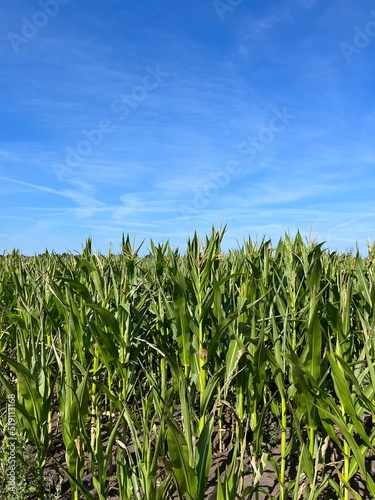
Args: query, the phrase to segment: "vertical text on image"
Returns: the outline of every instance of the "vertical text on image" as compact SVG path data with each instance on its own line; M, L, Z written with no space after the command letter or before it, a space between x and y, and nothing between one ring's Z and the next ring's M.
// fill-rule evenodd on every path
M7 471L7 488L9 492L16 493L16 443L17 439L16 430L16 409L15 404L16 400L14 395L10 394L7 400L7 436L6 440L7 444L7 457L8 455L7 466L8 470Z

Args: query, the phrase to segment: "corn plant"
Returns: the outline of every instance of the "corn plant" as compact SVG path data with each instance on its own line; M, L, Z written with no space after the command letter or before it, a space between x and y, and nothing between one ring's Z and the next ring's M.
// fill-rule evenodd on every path
M117 495L122 499L160 499L172 497L201 500L207 497L211 477L217 477L214 494L219 499L243 498L316 499L326 494L345 500L361 497L356 489L358 477L364 483L365 495L375 497L375 487L368 463L375 452L375 289L374 282L375 246L368 248L368 255L331 252L322 244L287 234L274 246L266 239L256 242L249 238L239 248L222 253L223 228L201 238L195 233L182 253L167 243L151 243L149 255L141 256L142 248L123 235L119 252L103 255L94 250L89 238L80 253L59 255L49 252L28 258L16 251L0 256L0 401L4 404L8 393L14 395L19 436L25 436L34 450L35 467L39 470L38 495L43 499L46 471L55 466L63 473L72 498L92 498L92 489L101 500ZM264 471L271 465L278 485L277 494L263 485ZM64 447L64 459L58 461L53 453L57 442ZM216 453L228 453L226 466L216 466ZM271 440L267 424L274 421L278 429ZM297 475L292 481L289 466L295 461ZM2 407L1 423L6 427L6 414ZM274 455L275 447L281 451L278 458ZM4 435L2 449L8 445ZM6 470L5 457L0 468Z

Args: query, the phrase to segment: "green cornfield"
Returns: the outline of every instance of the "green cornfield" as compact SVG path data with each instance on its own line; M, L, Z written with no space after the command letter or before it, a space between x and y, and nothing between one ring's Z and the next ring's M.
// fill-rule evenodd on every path
M337 253L324 249L324 244L285 235L274 248L270 241L255 242L250 238L237 248L223 253L221 247L224 230L213 230L206 238L190 237L183 252L172 248L170 244L150 244L150 253L143 257L127 236L122 239L120 253L101 254L93 250L90 238L80 254L47 253L27 258L16 251L0 256L0 499L95 499L148 500L179 499L195 500L276 499L375 499L375 247L370 247L366 258L358 252Z

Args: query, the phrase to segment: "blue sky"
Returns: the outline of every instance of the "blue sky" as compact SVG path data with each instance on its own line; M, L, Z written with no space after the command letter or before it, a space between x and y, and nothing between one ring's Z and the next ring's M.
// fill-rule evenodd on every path
M143 241L147 252L150 238L157 242L167 241L184 249L187 236L197 230L203 237L213 225L228 224L224 248L234 247L245 238L271 237L275 242L288 230L325 241L331 249L344 251L357 245L365 252L367 240L375 241L375 103L373 87L375 72L375 6L373 2L341 0L289 0L260 2L235 0L146 1L110 0L102 3L85 0L2 0L0 8L0 105L1 113L0 156L0 253L17 248L28 255L48 250L80 250L89 235L100 252L118 251L123 232Z

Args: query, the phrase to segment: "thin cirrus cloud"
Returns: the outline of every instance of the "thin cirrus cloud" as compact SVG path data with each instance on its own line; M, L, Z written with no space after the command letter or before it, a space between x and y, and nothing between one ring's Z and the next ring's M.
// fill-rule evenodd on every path
M229 224L224 243L228 248L249 235L270 237L276 241L287 229L326 240L330 248L344 250L358 245L363 252L373 235L374 214L372 188L375 184L373 134L375 112L372 95L374 40L354 52L350 63L342 50L342 43L355 44L356 26L364 28L371 18L369 6L363 0L350 5L342 0L328 3L315 0L287 0L267 3L243 2L219 16L212 3L178 6L169 0L163 5L114 1L112 5L69 2L15 53L9 40L9 33L21 33L24 15L30 20L41 5L20 0L16 8L10 1L0 7L5 44L1 46L0 103L3 120L0 142L0 250L18 248L27 255L38 251L79 249L90 234L99 250L106 252L111 242L116 248L124 231L141 239L169 240L180 247L195 230L204 235L214 225ZM154 89L144 83L150 70L163 74ZM275 119L275 112L291 119ZM104 132L99 132L104 120L108 126Z

